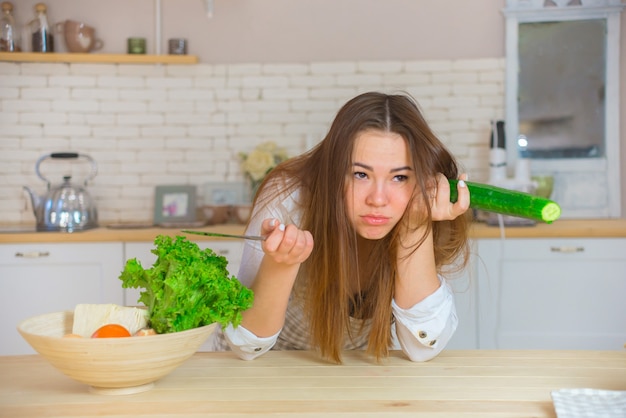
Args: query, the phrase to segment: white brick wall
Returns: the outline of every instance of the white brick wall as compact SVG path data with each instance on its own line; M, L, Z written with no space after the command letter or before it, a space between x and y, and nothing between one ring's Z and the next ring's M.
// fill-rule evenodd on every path
M266 140L273 140L295 155L322 138L336 112L343 103L360 92L374 90L389 92L406 91L415 96L434 130L459 159L474 180L486 180L490 119L504 117L504 58L445 61L317 62L308 64L166 65L0 63L0 218L2 223L34 224L30 201L21 186L27 185L41 193L45 193L45 184L34 174L35 161L42 155L57 151L74 151L91 155L98 163L98 175L87 187L97 202L101 223L147 221L152 219L154 186L166 184L195 184L202 199L202 183L243 181L237 155ZM45 164L41 171L55 183L61 181L62 171ZM73 163L74 182L86 174L86 165Z

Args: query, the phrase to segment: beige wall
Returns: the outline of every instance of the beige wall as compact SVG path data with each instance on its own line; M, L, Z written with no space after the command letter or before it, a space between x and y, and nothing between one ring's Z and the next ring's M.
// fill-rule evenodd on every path
M189 38L190 53L199 56L203 63L278 62L303 62L333 60L447 59L500 57L504 55L504 22L500 11L504 6L504 0L383 0L214 0L214 18L206 18L203 0L162 0L162 37L164 44L169 37ZM119 53L125 51L126 37L141 36L148 38L149 50L155 47L155 0L46 0L51 23L70 19L83 21L95 27L99 35L105 42L104 52ZM24 22L32 18L34 4L41 0L15 0L17 21Z

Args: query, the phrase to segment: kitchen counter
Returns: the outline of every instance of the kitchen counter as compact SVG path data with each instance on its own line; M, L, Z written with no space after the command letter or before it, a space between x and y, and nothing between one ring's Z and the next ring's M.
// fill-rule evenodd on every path
M132 229L114 229L105 227L85 231L70 233L48 232L8 232L0 233L0 243L27 243L60 242L151 242L160 234L173 235L181 234L180 230L185 228L160 228L156 227ZM610 220L559 220L551 224L538 224L534 226L508 226L504 228L504 235L509 238L557 238L576 237L587 238L626 237L626 219L614 219ZM472 225L471 234L472 238L500 238L501 234L500 228L496 226L490 226L483 223L476 223ZM237 234L243 233L245 226L238 224L223 224L191 229ZM190 239L198 241L203 240L214 240L219 238L187 235Z
M626 238L626 219L597 219L571 220L558 220L551 224L539 223L534 226L509 226L504 228L504 236L511 238ZM475 223L472 227L471 234L473 238L501 238L501 233L500 228L496 226L490 226L483 223Z
M167 228L161 227L135 228L115 228L103 227L77 232L70 233L54 232L12 232L0 233L0 243L49 243L60 242L64 243L75 242L153 242L156 236L160 234L174 236L179 235L183 235L194 241L219 240L225 238L210 237L197 235L185 234L180 231L184 229L232 234L240 234L244 232L245 226L240 224L222 224L202 227Z
M350 416L391 417L530 417L556 417L550 391L566 388L589 388L609 390L626 390L626 351L536 351L480 350L464 351L444 350L437 358L425 363L410 363L401 352L394 352L379 365L360 351L345 352L343 365L328 364L309 351L272 351L253 361L242 361L229 352L196 354L171 374L157 382L151 391L128 395L105 395L89 393L88 387L64 376L38 355L0 357L0 416L16 418L35 417L126 417L147 416L170 417L219 417L267 416L346 417Z

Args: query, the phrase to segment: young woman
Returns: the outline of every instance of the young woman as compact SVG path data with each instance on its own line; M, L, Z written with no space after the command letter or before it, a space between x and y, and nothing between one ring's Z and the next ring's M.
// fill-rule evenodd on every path
M228 327L223 332L226 342L241 358L252 359L271 349L317 349L323 357L339 363L343 349L365 349L378 359L387 356L390 349L401 348L412 361L423 361L434 358L444 347L458 326L453 295L443 276L446 266L461 268L466 264L469 219L464 214L469 206L469 193L463 181L458 182L458 201L451 204L448 178L459 178L458 166L453 157L431 131L414 101L405 95L389 95L372 92L360 95L346 103L339 111L326 137L310 151L281 164L268 174L257 194L247 232L267 236L265 241L246 241L238 279L255 292L254 306L243 313L243 320L239 328Z

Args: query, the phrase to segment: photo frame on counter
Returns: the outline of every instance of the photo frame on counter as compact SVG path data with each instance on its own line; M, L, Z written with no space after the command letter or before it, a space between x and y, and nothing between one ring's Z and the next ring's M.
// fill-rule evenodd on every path
M204 183L202 186L204 204L213 206L240 205L250 201L250 197L247 188L247 183L243 182L231 182L227 183Z
M190 185L164 185L162 186L156 186L155 191L154 214L154 224L158 225L169 224L186 224L194 222L196 219L197 195L196 186Z

